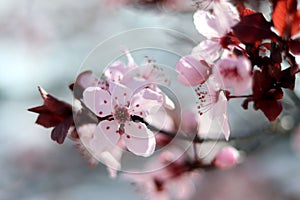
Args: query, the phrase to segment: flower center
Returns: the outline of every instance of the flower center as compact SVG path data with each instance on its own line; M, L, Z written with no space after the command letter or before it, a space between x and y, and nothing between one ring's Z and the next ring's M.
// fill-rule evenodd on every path
M113 116L115 121L116 120L119 124L123 124L127 121L129 121L130 117L128 110L126 107L121 107L117 105L116 107L115 105L114 111L115 109Z

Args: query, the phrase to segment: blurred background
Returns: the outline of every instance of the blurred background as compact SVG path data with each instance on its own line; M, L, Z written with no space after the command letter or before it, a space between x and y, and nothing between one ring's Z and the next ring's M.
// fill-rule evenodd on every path
M143 195L135 190L131 183L121 178L114 180L110 179L105 167L101 164L93 168L88 166L86 160L81 158L72 143L67 140L62 146L50 140L50 131L33 123L38 115L30 113L26 109L43 104L37 89L38 84L57 97L68 102L72 102L72 96L67 86L74 80L82 63L91 50L98 44L111 36L134 28L153 27L160 27L172 29L188 35L196 41L201 41L202 37L197 32L194 27L192 18L195 8L190 1L178 4L166 4L165 6L131 5L124 6L117 3L123 1L109 0L105 1L97 0L76 1L66 0L40 1L34 0L1 0L0 5L0 135L0 200L27 199L116 199L143 199ZM197 185L197 192L193 199L226 199L231 200L252 199L288 199L293 200L300 199L300 157L296 150L300 150L300 135L295 128L298 122L299 110L294 108L293 114L285 113L282 127L288 130L289 134L275 134L270 137L264 137L259 141L244 141L235 143L250 156L242 164L233 169L206 173ZM243 112L239 101L232 101L229 115L234 135L251 133L257 131L266 121L259 112ZM174 40L173 45L192 49L193 45L169 36ZM267 12L269 8L267 3L262 3L261 9ZM273 130L274 133L281 130Z

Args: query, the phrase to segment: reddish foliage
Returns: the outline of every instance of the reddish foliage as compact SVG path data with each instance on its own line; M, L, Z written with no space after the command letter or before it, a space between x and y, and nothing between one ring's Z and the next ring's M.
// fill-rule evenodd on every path
M290 40L288 46L289 44L289 48L292 53L296 55L299 55L300 53L300 39L295 39L297 40Z
M300 19L299 17L299 13L297 10L297 0L273 0L273 10L272 17L274 25L280 36L281 36L286 39L295 34L300 31L299 26Z
M256 13L244 16L241 17L241 21L232 28L233 29L233 33L238 39L244 43L254 43L263 39L270 39L274 40L276 39L276 35L275 33L271 31L271 23L267 21L261 13Z
M253 94L254 108L262 110L265 115L270 121L274 121L282 111L282 107L281 102L277 101L281 99L282 99L283 95L282 89L278 86L276 86L276 80L272 75L272 70L268 70L268 68L264 67L262 71L256 71L255 70L253 80L254 78L253 89ZM269 69L271 68L273 67L269 67Z
M59 100L49 94L44 90L40 87L39 86L39 91L45 103L41 106L36 107L28 109L28 111L34 112L39 114L36 123L43 126L47 128L54 127L55 127L52 131L51 136L52 140L53 140L61 144L63 143L66 137L68 131L70 127L74 124L73 119L72 110L72 106L69 104Z

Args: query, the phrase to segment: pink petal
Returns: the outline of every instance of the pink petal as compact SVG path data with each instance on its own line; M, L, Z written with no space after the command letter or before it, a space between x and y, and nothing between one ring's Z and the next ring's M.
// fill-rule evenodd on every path
M145 117L151 113L154 113L158 111L158 110L162 105L164 100L162 94L153 90L146 88L147 89L143 89L139 92L133 95L132 100L131 98L130 110L132 113L133 114L141 117Z
M200 58L205 60L207 63L211 64L220 57L221 47L220 43L220 39L217 39L213 38L215 39L210 39L202 41L201 43L192 50L192 54Z
M198 85L204 83L207 79L209 75L210 71L208 66L206 62L202 60L198 60L192 56L186 56L182 58L181 58L177 64L175 69L179 72L178 79L181 83L187 86L193 86Z
M214 6L213 11L219 22L218 22L220 29L220 34L223 32L222 36L223 35L230 30L231 26L232 27L239 22L240 18L239 19L239 14L237 10L231 3L224 1L217 1Z
M239 155L239 153L235 148L231 147L225 147L217 154L213 162L216 167L221 168L228 168L233 166L237 164Z
M252 69L250 61L247 58L243 57L236 58L226 57L228 58L223 58L218 61L213 69L213 74L218 77L223 83L225 88L233 88L236 95L242 95L250 89L252 85L252 80L251 71Z
M152 132L147 128L145 124L132 122L127 122L129 123L125 123L125 133L122 137L128 149L128 150L137 155L147 157L153 154L156 144L155 138Z
M129 88L121 84L115 83L110 83L110 90L112 98L112 103L114 107L115 105L122 106L128 106L130 103L130 99L132 95L132 90Z
M83 91L83 101L86 106L93 112L98 116L103 117L111 114L111 97L109 93L105 90L102 89L98 87L89 87Z
M219 22L214 15L207 11L199 10L194 14L194 22L195 26L199 33L206 37L206 38L210 39L215 37L219 38L223 36L224 32L221 28L219 24Z
M120 82L123 78L124 71L126 71L126 65L119 61L117 61L113 63L104 71L104 76L106 77L108 81L116 82Z
M106 121L101 121L98 125L94 133L94 137L92 139L90 143L91 150L95 153L98 159L100 154L105 151L108 150L112 149L117 143L120 137L118 124L114 121L108 121L104 120Z

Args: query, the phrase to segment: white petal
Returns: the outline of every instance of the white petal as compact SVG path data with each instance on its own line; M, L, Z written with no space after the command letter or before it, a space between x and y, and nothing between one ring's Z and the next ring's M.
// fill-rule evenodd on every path
M112 149L117 143L120 137L120 135L118 131L118 124L114 121L101 121L98 125L94 133L94 136L91 141L90 144L91 149L97 158L99 159L100 154L105 151L108 150Z
M128 122L130 123L125 123L125 133L122 137L129 151L139 156L142 156L147 157L153 154L154 150L155 150L156 142L155 138L152 132L147 128L145 124L132 122Z
M109 93L105 90L102 89L98 87L89 87L83 91L83 101L86 106L93 112L98 116L103 117L111 114L111 108L112 110L111 103L111 97Z

